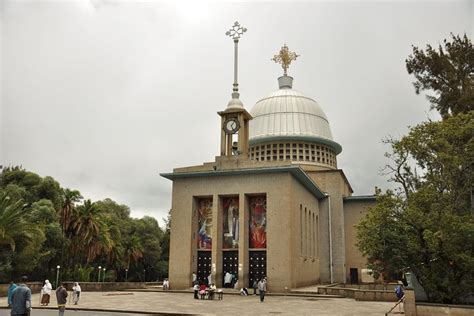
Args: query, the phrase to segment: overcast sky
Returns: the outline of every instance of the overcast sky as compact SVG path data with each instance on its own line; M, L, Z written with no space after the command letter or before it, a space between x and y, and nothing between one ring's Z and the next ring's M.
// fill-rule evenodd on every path
M301 55L288 71L294 78L294 88L315 99L328 116L334 139L344 147L337 159L357 194L372 194L375 186L386 188L390 186L378 171L386 162L383 153L389 149L380 140L390 135L398 137L406 133L407 128L429 118L438 119L423 96L415 93L404 63L413 45L424 47L428 42L435 45L450 35L466 33L472 38L474 15L473 1L396 1L278 2L213 3L193 1L169 2L120 2L108 0L46 1L6 1L1 2L1 50L0 165L20 165L43 176L51 175L66 187L80 190L85 197L96 200L108 197L131 207L133 217L151 215L160 220L167 215L171 202L171 182L159 176L159 172L171 172L173 168L199 164L213 160L219 153L220 119L216 112L225 109L230 98L233 76L233 43L225 34L236 19L249 30L240 41L239 79L241 99L248 110L261 98L277 88L277 77L282 74L281 68L270 60L284 43Z

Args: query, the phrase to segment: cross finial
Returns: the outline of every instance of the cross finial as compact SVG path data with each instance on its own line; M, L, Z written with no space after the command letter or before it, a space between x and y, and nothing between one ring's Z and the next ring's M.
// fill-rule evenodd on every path
M247 30L247 29L241 26L238 21L235 21L234 24L225 34L233 39L235 40L233 41L238 41L238 40Z
M292 61L297 59L300 55L298 55L294 52L289 51L289 50L286 44L284 44L284 46L280 49L279 54L275 55L274 56L271 60L272 60L276 63L282 64L281 65L284 71L284 75L286 76L287 74L287 70Z

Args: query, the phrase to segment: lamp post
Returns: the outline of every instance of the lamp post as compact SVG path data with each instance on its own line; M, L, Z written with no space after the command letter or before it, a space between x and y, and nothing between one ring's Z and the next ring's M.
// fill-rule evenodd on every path
M128 280L128 269L125 269L126 274L125 278L125 282L129 281Z
M146 282L146 269L143 270L144 274L144 282Z
M103 267L99 266L98 269L98 282L100 282L100 278L101 268Z
M106 281L105 280L105 275L106 269L104 266L103 271L103 277L102 282Z
M58 287L59 278L60 266L61 265L57 265L56 269L57 268L56 284L56 287Z

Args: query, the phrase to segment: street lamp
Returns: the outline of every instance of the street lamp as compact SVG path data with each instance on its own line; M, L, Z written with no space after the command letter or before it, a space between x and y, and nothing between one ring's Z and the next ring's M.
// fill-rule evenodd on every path
M129 281L128 280L128 269L125 269L126 273L125 282Z
M103 278L102 282L106 281L105 280L105 275L106 269L104 266L103 271Z
M101 268L103 267L99 266L98 269L98 282L100 282L100 278Z
M144 274L144 282L146 282L146 269L143 270Z
M60 266L61 265L57 265L56 269L57 268L56 284L56 287L58 287L59 276Z

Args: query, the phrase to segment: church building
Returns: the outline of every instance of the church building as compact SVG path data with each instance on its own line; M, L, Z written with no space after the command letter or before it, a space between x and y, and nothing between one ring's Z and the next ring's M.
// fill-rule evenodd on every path
M234 80L232 98L219 114L221 122L220 154L214 161L195 166L178 168L160 175L172 181L171 229L169 279L174 289L191 288L193 272L201 282L211 277L218 287L222 287L226 272L236 275L240 287L252 287L253 281L266 276L269 290L276 292L315 284L332 283L360 283L362 270L366 268L366 261L356 246L356 225L375 201L375 196L355 196L343 170L338 169L337 158L343 147L333 139L328 119L319 104L310 97L293 89L293 78L287 74L288 67L298 56L285 45L272 60L282 65L284 72L278 79L278 89L260 100L248 112L239 98L237 75L238 41L246 30L236 22L226 34L233 39L235 47Z

